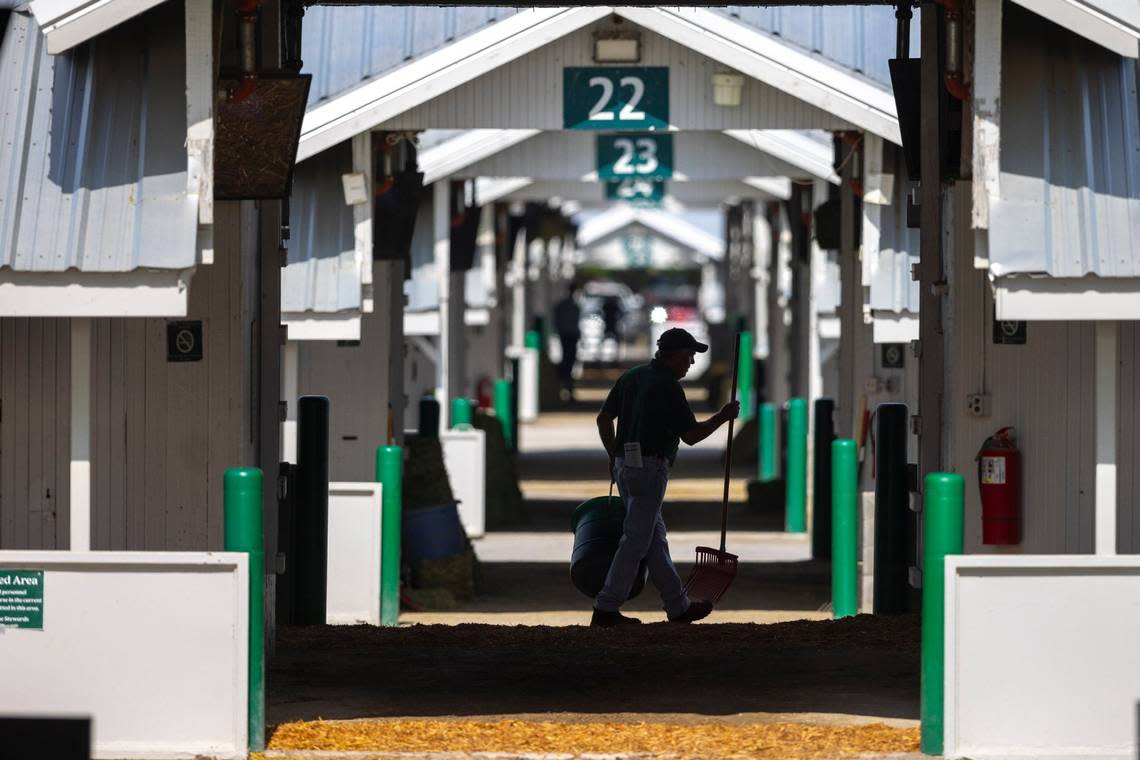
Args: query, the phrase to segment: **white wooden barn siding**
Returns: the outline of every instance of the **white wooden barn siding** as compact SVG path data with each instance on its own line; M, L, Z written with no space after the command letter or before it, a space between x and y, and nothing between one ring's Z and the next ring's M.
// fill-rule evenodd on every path
M1094 477L1095 443L1094 322L1030 322L1025 346L994 345L992 339L992 297L984 270L973 269L973 233L970 226L969 184L961 183L948 205L953 220L952 246L947 251L954 263L949 286L955 301L948 320L951 338L946 354L945 421L950 430L949 445L944 454L949 469L966 476L965 548L968 553L1011 550L986 548L981 541L981 514L975 457L985 439L1003 426L1015 426L1022 459L1023 540L1016 550L1025 553L1092 553L1094 544ZM992 416L979 419L967 415L966 395L980 392L985 362L985 391L992 395ZM1121 462L1137 454L1122 452Z
M1117 550L1123 553L1140 553L1140 323L1123 321L1120 325L1120 372L1118 386L1119 420L1117 471L1118 475L1117 490L1118 507L1117 524L1118 537Z
M594 30L614 28L606 20L584 28L478 78L470 84L451 91L382 124L384 129L405 129L534 128L557 131L563 128L563 68L569 66L597 66L592 59ZM778 128L848 129L850 124L800 100L752 79L747 79L740 107L719 107L712 102L711 75L729 70L724 66L653 32L642 30L642 59L638 66L668 66L670 70L670 114L672 125L685 130L706 130ZM637 26L627 21L621 28L633 31Z
M426 189L417 212L410 252L410 277L404 284L404 291L407 297L406 311L423 311L437 308L439 301L439 285L435 261L434 240L433 194L430 189Z
M69 542L70 370L70 324L68 319L0 318L0 549L66 549Z
M460 174L467 176L494 177L527 177L537 181L556 181L579 180L596 172L596 133L581 131L542 133L507 150L471 165ZM804 171L718 132L681 132L672 134L674 183L683 178L696 181L716 181L739 180L746 177L801 177Z
M223 476L226 469L253 462L249 377L250 356L245 355L249 317L242 317L240 292L243 280L254 280L251 271L243 272L236 241L225 234L217 240L214 265L198 268L190 286L188 319L202 319L204 355L201 362L166 362L166 319L98 319L92 323L92 550L220 550L223 546ZM218 204L219 232L237 231L237 203ZM247 240L257 242L251 230Z
M388 308L381 308L362 315L360 342L356 345L339 345L334 341L299 341L298 392L302 395L325 395L330 401L329 460L329 480L351 482L371 482L375 474L375 448L387 441L387 412L390 396L388 377L389 365L394 359L390 353L391 333ZM390 263L373 263L375 282L383 282L389 275ZM286 399L292 409L297 404L297 398Z

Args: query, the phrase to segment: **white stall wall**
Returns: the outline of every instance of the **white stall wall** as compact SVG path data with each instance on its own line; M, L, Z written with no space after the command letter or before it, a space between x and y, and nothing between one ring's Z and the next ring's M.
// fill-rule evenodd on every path
M441 431L440 437L445 465L454 495L458 501L458 511L461 522L468 536L473 538L480 537L485 534L486 480L486 445L485 432L477 429L458 430Z
M994 345L992 337L992 297L985 271L974 269L974 233L970 228L969 183L960 183L947 204L952 235L946 252L954 261L948 276L953 309L948 316L944 424L949 428L943 466L965 476L965 553L995 551L983 545L980 503L975 458L985 439L1003 426L1014 426L1022 459L1022 543L1015 547L1001 547L997 550L1030 553L1092 553L1093 545L1095 437L1094 322L1030 322L1025 345ZM980 419L967 413L966 397L977 392L991 395L992 415Z
M222 478L227 467L259 466L256 431L265 411L250 406L255 378L250 348L261 321L256 309L260 277L257 269L258 213L253 203L218 203L216 207L215 262L198 268L191 281L186 320L202 321L203 360L171 363L167 358L166 318L100 318L91 320L91 548L109 550L205 550L222 548ZM0 319L0 547L12 549L67 548L70 442L70 327L67 319ZM267 509L267 535L275 536L275 517Z
M44 570L43 630L8 629L1 634L0 683L20 688L0 688L0 713L10 715L78 714L92 717L95 758L158 758L177 757L245 758L247 743L247 682L248 566L245 554L225 553L4 552L0 552L0 569Z
M229 467L258 466L254 446L257 411L249 407L253 378L250 350L256 289L257 213L252 204L225 203L215 206L220 228L213 265L199 268L191 282L187 320L202 320L202 361L174 362L167 361L167 319L97 319L92 321L92 443L91 548L109 550L207 550L223 548L222 476Z
M947 557L946 581L945 757L1136 757L1138 746L1137 718L1140 692L1140 558L1048 556L992 557Z
M330 482L329 487L328 517L326 622L330 624L380 624L380 575L382 552L382 486L378 483Z
M375 473L375 448L387 442L389 391L389 367L393 360L391 349L391 329L386 308L381 304L372 312L363 314L361 320L361 337L358 343L330 341L298 341L298 395L325 395L330 399L329 480L363 482L372 481ZM374 277L385 277L378 263L374 270ZM292 409L297 403L296 397L288 400Z
M1140 554L1140 324L1133 322L1120 322L1119 341L1120 373L1117 387L1119 408L1118 418L1119 422L1117 446L1117 550L1122 553Z
M64 319L28 318L2 318L0 322L0 549L56 549L68 547L69 524L70 390L70 320Z

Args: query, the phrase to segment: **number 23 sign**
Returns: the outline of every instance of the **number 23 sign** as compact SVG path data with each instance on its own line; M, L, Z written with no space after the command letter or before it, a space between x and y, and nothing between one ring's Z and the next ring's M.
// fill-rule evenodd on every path
M564 71L564 129L598 129L602 130L631 129L645 130L666 129L669 124L668 67L566 67Z
M670 179L673 175L673 137L668 134L618 134L614 135L599 135L596 139L597 168L598 178L602 180L641 179Z

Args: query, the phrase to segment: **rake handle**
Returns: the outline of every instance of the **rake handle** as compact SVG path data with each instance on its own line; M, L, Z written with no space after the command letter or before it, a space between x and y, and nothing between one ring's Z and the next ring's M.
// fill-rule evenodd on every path
M720 545L720 552L726 552L726 539L728 512L731 457L733 440L734 418L730 418L728 422L728 434L726 446L721 528ZM737 331L735 338L734 354L730 403L737 397L741 337L741 333Z

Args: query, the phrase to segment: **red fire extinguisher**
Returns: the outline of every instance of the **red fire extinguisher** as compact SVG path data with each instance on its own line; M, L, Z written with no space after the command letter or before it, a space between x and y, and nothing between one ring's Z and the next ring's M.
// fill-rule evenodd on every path
M982 507L983 543L989 545L1004 545L1019 544L1021 536L1020 475L1020 453L1016 445L1014 429L1006 426L986 439L976 458L978 465L978 478Z

